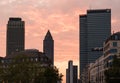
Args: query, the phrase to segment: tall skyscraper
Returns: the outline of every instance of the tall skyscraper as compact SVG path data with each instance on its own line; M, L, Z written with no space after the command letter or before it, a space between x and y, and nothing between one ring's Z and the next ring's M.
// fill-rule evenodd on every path
M43 41L43 50L46 55L47 57L48 55L48 57L51 61L54 66L54 41L51 34L49 30L48 31Z
M77 68L78 70L77 66L73 65L73 61L71 59L68 63L68 69L66 69L66 83L78 83L78 75Z
M79 33L80 37L80 60L79 58L80 62L80 73L81 73L83 69L88 63L93 62L99 57L103 55L102 46L103 48L103 43L111 34L111 10L109 9L100 9L96 10L87 10L87 14L85 15L80 15L80 35ZM93 49L97 49L97 51L96 51Z
M6 56L9 56L15 52L23 51L24 50L25 36L25 25L24 20L23 22L21 18L9 18L9 20L7 26L7 38L6 36L7 39L6 44L7 42L6 49Z

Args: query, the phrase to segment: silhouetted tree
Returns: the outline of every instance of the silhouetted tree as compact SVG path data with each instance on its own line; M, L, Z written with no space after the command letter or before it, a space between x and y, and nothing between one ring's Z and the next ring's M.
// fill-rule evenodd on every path
M9 64L7 64L7 67L3 67L5 66L1 63L0 64L0 82L4 81L5 83L9 82L7 83L14 83L12 82L17 83L57 83L58 79L59 81L62 80L62 76L64 75L60 74L59 73L59 72L57 68L55 67L51 67L49 66L45 67L41 66L41 63L39 62L33 62L29 61L27 56L23 55L19 55L19 56L13 58Z
M113 62L112 67L111 67L107 70L105 72L105 79L106 83L120 83L120 58L118 58L115 56L113 60Z

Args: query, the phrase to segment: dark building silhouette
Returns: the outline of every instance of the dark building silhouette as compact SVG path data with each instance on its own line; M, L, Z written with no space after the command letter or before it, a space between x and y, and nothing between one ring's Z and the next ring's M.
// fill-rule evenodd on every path
M70 83L70 79L69 74L70 76L69 72L69 69L66 69L66 83Z
M6 47L6 56L10 56L12 54L17 51L18 52L25 50L24 49L25 35L25 27L24 29L25 25L24 20L23 22L21 18L9 18L9 20L7 26L7 35L6 39L7 37L6 44L7 44Z
M103 47L103 43L111 34L111 9L100 9L96 10L87 10L87 14L83 15L80 15L79 19L80 18L79 24L80 22L80 47L79 45L80 49L80 73L84 72L83 71L83 68L85 68L85 66L89 63L93 62L98 58L103 55L103 51L102 50L100 51L93 51L93 49L98 48L102 49L101 48Z
M78 67L74 65L73 66L73 83L78 83Z
M48 31L43 41L43 51L47 57L51 60L51 61L54 66L54 41L51 34L49 30Z
M17 56L26 56L27 61L29 62L36 63L37 62L42 64L40 64L42 68L42 66L45 67L51 66L51 62L49 58L42 52L38 51L40 50L34 49L26 49L26 50L18 52L14 52L14 53L10 55L12 56L7 56L4 58L0 59L1 61L2 59L2 64L5 66L9 65L11 62L12 60L13 62L14 58L19 57ZM18 61L21 63L22 61L23 60ZM22 58L24 59L25 57ZM20 59L21 59L21 58L20 57Z
M66 83L78 83L78 71L77 73L78 69L77 71L78 67L74 65L73 66L73 61L70 60L68 63L68 68L66 70Z
M22 76L27 74L29 78L29 80L29 82L28 81L24 81L25 82L30 83L31 83L30 81L32 81L34 83L36 83L35 81L38 80L38 76L40 72L40 70L43 70L43 68L47 68L50 67L48 68L52 67L51 61L50 60L44 53L39 51L40 50L34 49L29 49L22 51L13 53L11 56L1 57L0 58L0 67L1 71L5 71L1 73L0 74L1 75L3 75L3 77L0 77L0 83L15 83L17 80L17 83L21 82L22 83L23 83L23 80L23 78L21 78L18 80L17 78L13 79L14 78L10 77L14 73L14 75L20 75L22 71ZM32 72L32 75L31 73L33 80L34 78L34 82L32 80L30 80L31 78L32 77L25 72ZM8 72L8 71L11 72L13 73L11 74L12 73L7 74L4 72ZM20 72L16 72L16 68L18 71ZM15 71L11 71L11 70L14 70L15 68ZM34 76L33 74L34 71ZM9 71L9 70L10 68L10 71ZM26 80L28 80L27 78ZM39 83L41 83L40 81ZM19 68L21 69L18 69Z

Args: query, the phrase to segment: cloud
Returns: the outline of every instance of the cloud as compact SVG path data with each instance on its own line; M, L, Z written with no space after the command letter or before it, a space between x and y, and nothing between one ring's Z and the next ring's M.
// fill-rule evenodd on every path
M79 14L85 14L87 9L94 9L111 8L112 10L112 30L117 31L118 31L120 24L120 10L119 12L120 6L119 7L120 0L75 0L0 0L0 19L0 37L2 46L0 46L0 54L1 56L5 56L6 42L6 25L9 18L10 17L21 17L25 22L26 27L25 28L26 35L25 46L27 48L36 48L42 51L43 44L43 40L46 33L48 29L50 30L52 34L55 41L55 64L59 67L61 71L65 70L65 68L61 69L63 65L67 65L67 61L71 59L72 59L76 62L74 63L78 63L79 57ZM61 62L64 60L64 61L62 64Z

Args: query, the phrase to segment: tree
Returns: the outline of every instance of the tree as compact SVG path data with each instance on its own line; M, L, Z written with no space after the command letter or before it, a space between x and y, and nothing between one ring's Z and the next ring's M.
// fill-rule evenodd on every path
M60 74L59 73L59 72L57 68L55 67L48 66L46 67L41 66L41 63L39 62L32 62L28 60L29 57L25 55L19 55L16 57L12 58L11 62L8 65L7 63L7 67L2 67L5 65L1 63L0 66L0 82L4 81L5 83L9 82L10 83L57 83L58 80L62 80L62 76L64 75Z
M119 83L120 81L120 58L119 58L115 56L113 60L113 62L112 67L105 71L105 79L106 83Z

